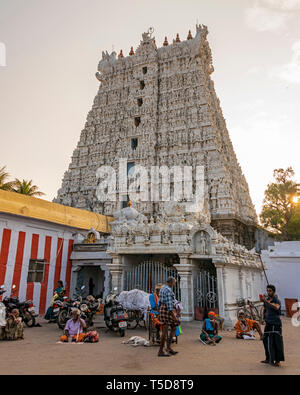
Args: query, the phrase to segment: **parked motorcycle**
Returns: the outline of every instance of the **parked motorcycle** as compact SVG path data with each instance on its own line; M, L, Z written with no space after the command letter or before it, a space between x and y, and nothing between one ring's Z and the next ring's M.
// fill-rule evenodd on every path
M13 309L17 309L19 310L19 314L23 321L27 327L34 327L36 323L35 317L38 316L35 314L33 302L30 300L28 300L24 302L20 302L18 297L13 295L14 294L16 290L16 286L14 284L12 287L12 293L10 297L6 297L2 300L6 308L6 319L8 315Z
M2 302L3 302L6 308L6 318L7 318L9 313L14 309L18 309L19 301L18 297L13 297L12 295L9 297L7 296L3 298ZM16 287L14 284L12 287L13 293ZM4 290L4 292L2 293L8 292Z
M52 317L51 322L58 322L59 312L65 308L66 301L63 299L67 299L67 297L65 297L61 299L57 299L53 304L52 309L53 307L52 313Z
M107 328L115 332L119 332L121 337L124 337L127 326L128 316L124 309L122 305L116 301L117 294L113 293L109 293L105 299L104 310L104 318ZM116 288L113 290L116 291Z
M80 306L81 314L81 318L85 320L87 327L91 327L94 323L93 320L96 313L99 310L100 304L102 300L100 299L96 299L91 295L89 295Z
M27 300L27 301L20 303L19 303L17 308L19 309L20 316L22 317L23 321L27 327L34 327L36 324L36 318L35 320L36 315L34 310L34 306L31 300Z

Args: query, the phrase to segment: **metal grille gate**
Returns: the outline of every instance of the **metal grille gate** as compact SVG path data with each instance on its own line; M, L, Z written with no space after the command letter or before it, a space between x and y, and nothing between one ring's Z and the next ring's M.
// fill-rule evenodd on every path
M212 308L218 308L217 278L207 271L201 271L194 276L194 301L195 307L205 307L209 309Z
M124 276L124 290L128 291L134 289L139 289L144 291L150 293L154 292L155 285L159 283L165 283L168 277L172 276L177 279L176 285L175 285L173 290L175 294L176 299L180 301L180 279L177 273L177 269L171 266L167 266L159 262L148 261L144 261L131 269L125 271Z

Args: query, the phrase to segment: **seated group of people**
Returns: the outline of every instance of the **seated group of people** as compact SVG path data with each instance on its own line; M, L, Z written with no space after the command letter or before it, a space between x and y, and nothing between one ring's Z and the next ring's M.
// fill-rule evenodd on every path
M6 320L6 324L4 327L0 327L0 340L19 340L24 339L24 324L21 317L19 315L19 310L17 309L13 309L12 311L8 313L8 317Z
M87 326L85 321L81 317L81 311L76 308L72 308L72 317L67 322L65 326L63 335L60 337L60 341L65 343L69 341L70 338L72 342L92 342L90 343L98 342L99 338L97 331L93 330L87 332ZM57 284L57 287L54 292L54 295L51 300L49 308L48 308L44 318L50 322L54 322L53 310L53 306L55 301L59 300L63 301L65 294L65 288L63 283L60 279Z
M60 337L60 341L64 343L68 342L70 338L72 342L80 343L81 342L88 342L93 343L98 342L99 338L97 331L93 330L87 332L87 326L85 321L80 317L81 313L80 309L74 308L72 311L72 318L68 320L64 329L64 334Z
M54 292L54 295L51 300L50 305L48 308L44 318L50 322L52 322L53 318L53 305L56 300L61 300L61 301L65 300L63 298L65 295L65 289L62 281L60 279L57 283L57 287Z
M263 338L263 334L260 325L257 321L247 318L244 312L240 312L238 316L238 320L235 326L236 332L236 338L239 339L251 340L255 340L254 332L256 329L259 334L261 341ZM208 312L208 318L205 319L203 323L202 331L200 335L200 339L202 343L212 345L214 346L220 342L222 338L218 333L218 324L215 312Z

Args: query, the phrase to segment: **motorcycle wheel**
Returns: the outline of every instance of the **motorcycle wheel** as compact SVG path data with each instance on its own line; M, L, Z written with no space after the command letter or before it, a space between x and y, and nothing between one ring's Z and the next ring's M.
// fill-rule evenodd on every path
M35 325L35 318L30 312L26 311L24 314L24 321L26 326L29 327L34 327Z
M60 311L57 318L57 322L58 326L60 329L64 329L67 321L68 319L68 315L66 310L61 310L63 311Z
M120 336L123 337L125 336L125 330L123 329L119 329Z

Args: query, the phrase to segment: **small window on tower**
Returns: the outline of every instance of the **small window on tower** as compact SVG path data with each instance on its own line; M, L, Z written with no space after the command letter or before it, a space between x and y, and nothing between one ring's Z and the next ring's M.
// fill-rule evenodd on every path
M140 89L143 90L145 86L145 84L143 80L141 81L140 82Z
M143 74L145 75L147 72L147 67L143 67Z
M131 149L134 150L137 148L138 144L138 138L134 138L132 139L131 140Z
M136 127L138 127L141 121L140 117L135 117L134 122Z
M137 101L138 106L141 107L143 103L143 99L142 98L138 98Z

